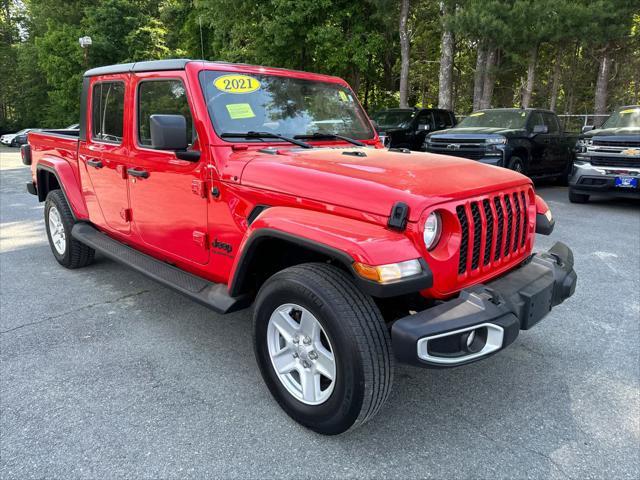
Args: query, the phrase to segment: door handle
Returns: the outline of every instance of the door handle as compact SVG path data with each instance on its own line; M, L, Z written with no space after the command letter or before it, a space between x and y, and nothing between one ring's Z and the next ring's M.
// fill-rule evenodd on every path
M89 160L85 163L90 166L98 169L103 168L103 164L101 161L97 160Z
M128 168L127 171L128 175L135 177L142 178L148 178L149 176L149 172L145 170L135 169L137 168Z

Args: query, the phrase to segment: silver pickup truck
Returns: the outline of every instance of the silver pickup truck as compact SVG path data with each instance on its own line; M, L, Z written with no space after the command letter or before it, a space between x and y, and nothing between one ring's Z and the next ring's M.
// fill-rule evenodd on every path
M604 194L618 196L640 198L640 105L624 106L615 111L600 128L584 127L582 137L578 140L576 158L569 182L569 200L574 203L587 203L591 194Z

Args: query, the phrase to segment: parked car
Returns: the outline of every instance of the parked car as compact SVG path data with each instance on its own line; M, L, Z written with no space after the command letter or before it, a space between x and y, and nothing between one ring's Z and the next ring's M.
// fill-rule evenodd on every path
M11 143L11 146L16 147L20 147L28 143L28 135L34 132L40 131L40 129L29 129L27 132L21 133L15 136Z
M411 150L423 150L424 140L428 132L453 127L456 123L455 115L451 111L439 109L403 109L399 108L379 111L372 116L381 140L385 146L392 148L407 148Z
M65 268L89 266L96 250L223 314L253 305L253 340L257 362L268 388L284 410L300 423L322 434L338 434L367 421L378 412L391 391L394 355L399 362L431 368L453 367L486 358L511 344L522 330L531 328L575 291L576 280L571 249L558 242L548 252L533 253L535 233L550 234L555 223L548 207L535 193L531 180L517 173L454 157L434 159L432 154L385 150L347 82L335 77L266 67L186 60L161 60L96 68L84 73L79 131L34 132L21 153L33 176L26 189L44 202L45 227L53 256ZM249 342L229 339L241 347Z
M577 136L565 133L561 128L556 114L551 111L536 109L505 108L482 110L473 113L464 119L454 128L428 135L425 144L427 152L464 157L492 165L508 168L527 175L537 177L556 177L566 181L570 172L575 153L574 148Z
M16 137L25 135L35 129L24 129L15 133L2 135L0 138L0 143L9 146L14 147L18 146L18 142L16 141Z
M636 198L640 198L640 105L629 105L616 110L600 128L585 127L577 145L577 155L569 184L569 200L574 203L586 203L592 194L601 194Z

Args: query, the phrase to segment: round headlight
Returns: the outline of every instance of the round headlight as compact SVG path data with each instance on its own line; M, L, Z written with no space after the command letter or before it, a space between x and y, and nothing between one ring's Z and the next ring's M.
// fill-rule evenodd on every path
M441 220L439 212L433 212L429 214L425 223L423 235L424 242L427 250L431 250L435 247L439 240L441 235Z

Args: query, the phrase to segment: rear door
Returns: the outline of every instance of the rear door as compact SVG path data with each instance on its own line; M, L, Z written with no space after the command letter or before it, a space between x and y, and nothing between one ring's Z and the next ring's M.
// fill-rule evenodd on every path
M134 226L142 241L155 250L182 259L201 264L207 264L209 257L207 226L207 181L210 174L204 148L200 160L196 161L179 160L173 151L156 150L152 148L150 132L150 116L156 114L182 115L187 119L188 136L191 140L190 149L200 150L193 119L184 72L159 72L140 74L134 77L133 103L136 111L132 128L132 153L128 168L130 201ZM147 177L137 176L142 171Z
M125 81L121 78L96 80L91 86L88 104L90 110L87 140L79 144L79 159L89 181L89 185L85 187L85 195L91 221L99 226L122 233L130 233L130 225L127 187L124 170L128 159L128 149L124 140L125 122Z

